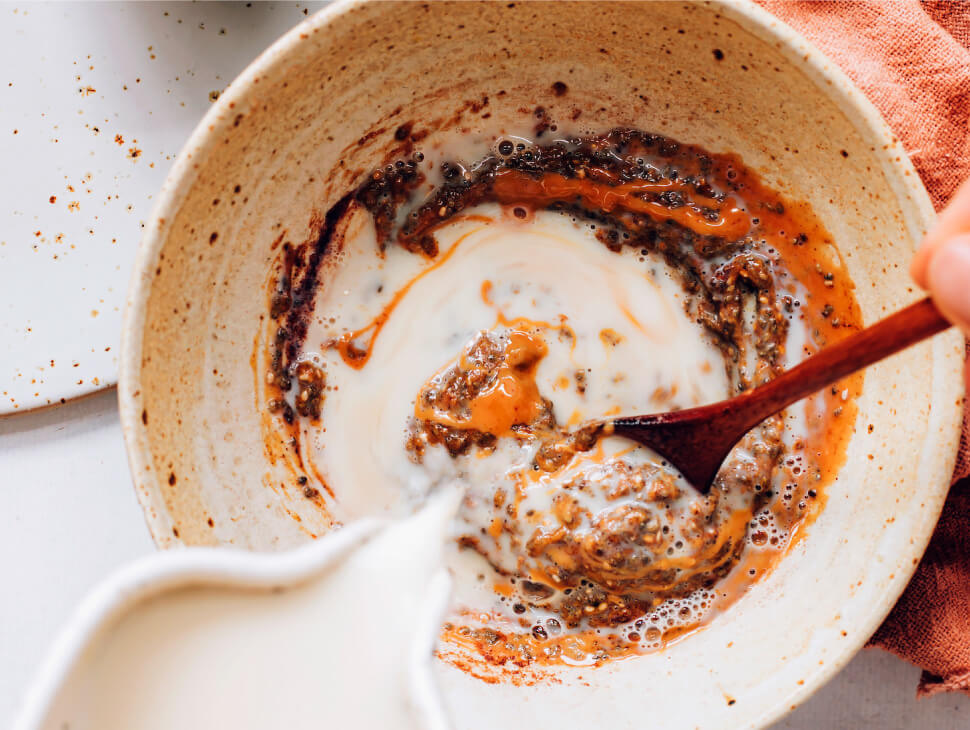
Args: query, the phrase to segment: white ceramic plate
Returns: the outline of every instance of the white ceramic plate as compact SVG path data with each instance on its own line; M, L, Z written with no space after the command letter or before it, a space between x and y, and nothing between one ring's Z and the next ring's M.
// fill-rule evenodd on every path
M117 381L117 355L122 306L132 261L155 195L185 139L211 104L210 92L220 92L263 48L322 4L216 3L196 5L177 3L55 3L0 6L0 275L0 415L53 404L112 385Z

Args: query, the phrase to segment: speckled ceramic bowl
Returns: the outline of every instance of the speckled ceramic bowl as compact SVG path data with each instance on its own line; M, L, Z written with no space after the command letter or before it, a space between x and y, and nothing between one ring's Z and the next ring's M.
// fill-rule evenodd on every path
M809 202L838 243L867 323L917 298L906 264L932 217L931 205L903 151L877 113L839 71L792 31L754 6L716 3L346 3L336 3L284 36L227 89L193 135L169 177L143 241L128 301L119 396L135 484L153 535L160 546L230 544L263 551L293 546L326 529L326 521L299 491L277 484L260 435L260 400L252 353L268 305L264 294L274 241L285 230L295 238L390 147L395 127L412 119L438 119L462 112L455 125L514 125L539 103L555 118L580 110L587 127L632 125L719 151L735 152L783 194ZM524 687L484 683L448 666L439 667L439 681L458 728L638 727L646 722L671 727L762 727L794 707L846 663L882 620L910 578L940 511L954 460L962 396L960 337L954 331L869 369L849 454L822 515L771 574L705 629L659 653L591 669L564 670L555 681ZM557 80L568 85L568 95L553 93Z

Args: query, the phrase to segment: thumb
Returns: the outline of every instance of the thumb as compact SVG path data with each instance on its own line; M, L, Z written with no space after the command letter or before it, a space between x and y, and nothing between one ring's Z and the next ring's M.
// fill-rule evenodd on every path
M944 315L966 333L970 333L970 234L955 235L941 243L928 263L926 274L926 284L935 303Z
M928 271L930 263L940 248L953 237L970 233L970 178L961 185L945 208L917 251L911 263L910 271L917 284L924 288L930 288L928 281Z

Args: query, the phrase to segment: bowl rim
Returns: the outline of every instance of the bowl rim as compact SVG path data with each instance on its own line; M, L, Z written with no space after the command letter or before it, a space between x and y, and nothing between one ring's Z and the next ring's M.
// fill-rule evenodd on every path
M150 450L140 416L139 383L144 322L156 261L170 231L171 221L196 177L196 157L205 157L232 122L232 109L248 99L258 78L279 66L307 34L325 31L329 25L370 0L336 0L280 37L237 76L201 120L178 155L164 183L143 235L130 281L123 320L118 395L121 423L135 489L153 540L160 548L175 545L164 517L166 510L151 463ZM911 207L907 219L912 237L917 240L936 219L932 203L908 155L882 115L852 80L836 65L797 31L750 0L702 0L702 4L773 46L835 102L862 138L869 141L898 202ZM831 655L823 667L806 679L805 684L774 700L751 727L764 727L780 719L811 696L845 666L864 645L887 616L909 582L929 542L945 500L959 442L959 428L952 429L948 441L945 433L937 442L936 454L944 455L925 484L938 485L924 495L921 521L915 524L905 555L907 559L889 580L884 600L870 609L868 616ZM933 404L958 425L964 387L962 381L942 390ZM945 336L933 340L933 361L940 373L940 364L957 357L958 349L944 347ZM147 479L154 483L148 489L138 486Z

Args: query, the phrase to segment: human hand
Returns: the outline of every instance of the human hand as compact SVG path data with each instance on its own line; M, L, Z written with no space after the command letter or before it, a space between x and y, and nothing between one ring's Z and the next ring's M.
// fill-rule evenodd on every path
M927 290L942 314L970 336L970 179L963 183L939 217L937 224L928 234L911 262L910 273L918 285Z

